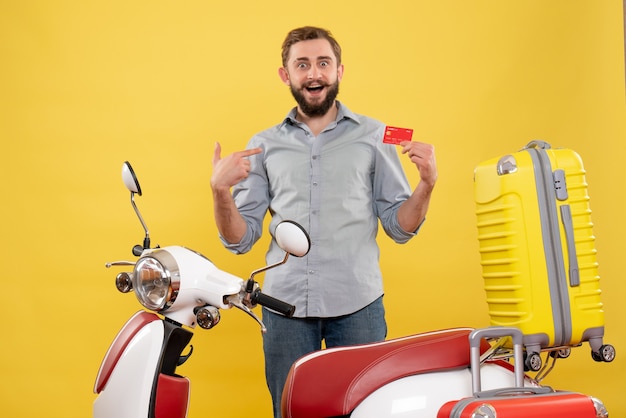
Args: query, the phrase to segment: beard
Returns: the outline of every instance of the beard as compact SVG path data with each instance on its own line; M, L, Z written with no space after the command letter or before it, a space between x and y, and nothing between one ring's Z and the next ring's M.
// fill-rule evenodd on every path
M300 90L295 89L291 83L290 90L300 109L304 114L310 117L316 117L325 115L333 105L339 92L339 80L332 84L326 84L327 90L326 97L320 103L309 103ZM301 88L306 88L306 85Z

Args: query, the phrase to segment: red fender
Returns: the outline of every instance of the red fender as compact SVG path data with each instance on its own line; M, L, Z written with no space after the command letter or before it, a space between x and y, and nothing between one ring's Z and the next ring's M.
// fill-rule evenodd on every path
M106 354L101 364L94 386L94 393L98 394L103 390L116 365L125 349L136 334L145 326L154 321L161 320L156 314L144 311L140 311L131 317L117 335Z

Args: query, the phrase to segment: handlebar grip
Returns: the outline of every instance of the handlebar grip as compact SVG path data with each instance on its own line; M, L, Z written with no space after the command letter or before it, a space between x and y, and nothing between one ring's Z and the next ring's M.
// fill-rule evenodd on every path
M252 302L273 310L282 314L291 319L295 311L295 306L287 303L268 295L264 294L260 291L253 292Z

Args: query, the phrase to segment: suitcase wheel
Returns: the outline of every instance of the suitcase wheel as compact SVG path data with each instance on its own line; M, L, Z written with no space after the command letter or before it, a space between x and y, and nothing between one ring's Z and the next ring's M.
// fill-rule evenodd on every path
M614 360L616 354L615 349L611 344L605 344L600 347L599 352L591 351L592 358L597 362L610 362Z
M550 351L549 355L553 358L567 358L569 357L571 353L571 349L569 348L563 348L554 351Z
M535 372L540 370L542 366L542 360L540 355L535 352L524 355L525 359L524 360L524 367L525 371L531 371Z

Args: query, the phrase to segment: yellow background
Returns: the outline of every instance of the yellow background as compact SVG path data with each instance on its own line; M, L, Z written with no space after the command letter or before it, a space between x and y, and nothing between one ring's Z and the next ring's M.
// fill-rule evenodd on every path
M1 1L0 21L0 111L2 224L0 238L3 336L0 351L0 415L7 417L87 417L91 412L93 382L102 356L122 323L139 307L132 295L120 295L112 284L116 271L104 269L105 260L129 259L131 246L141 241L143 235L120 179L121 162L131 160L141 181L145 196L137 199L156 245L183 244L208 255L220 268L245 277L262 263L267 241L260 242L248 255L234 256L221 247L214 227L209 182L214 142L221 141L225 154L243 148L251 135L282 120L294 101L277 76L282 38L293 27L308 24L330 27L344 48L345 75L339 98L354 111L415 131L414 138L436 145L440 176L427 223L418 237L402 247L380 237L390 337L454 326L487 326L488 320L481 280L473 197L473 167L483 160L518 149L534 138L579 151L587 167L606 315L606 340L617 347L617 359L610 364L592 362L587 344L559 363L546 383L555 387L588 393L603 399L614 417L626 416L625 384L626 338L621 327L626 318L624 157L626 150L623 25L622 0L530 0L350 1L320 0L316 2L162 0L108 1L50 0ZM196 332L194 356L180 370L193 381L190 417L221 416L269 417L271 409L264 381L259 327L239 311L226 311L217 330ZM405 164L413 185L418 179L413 165Z

